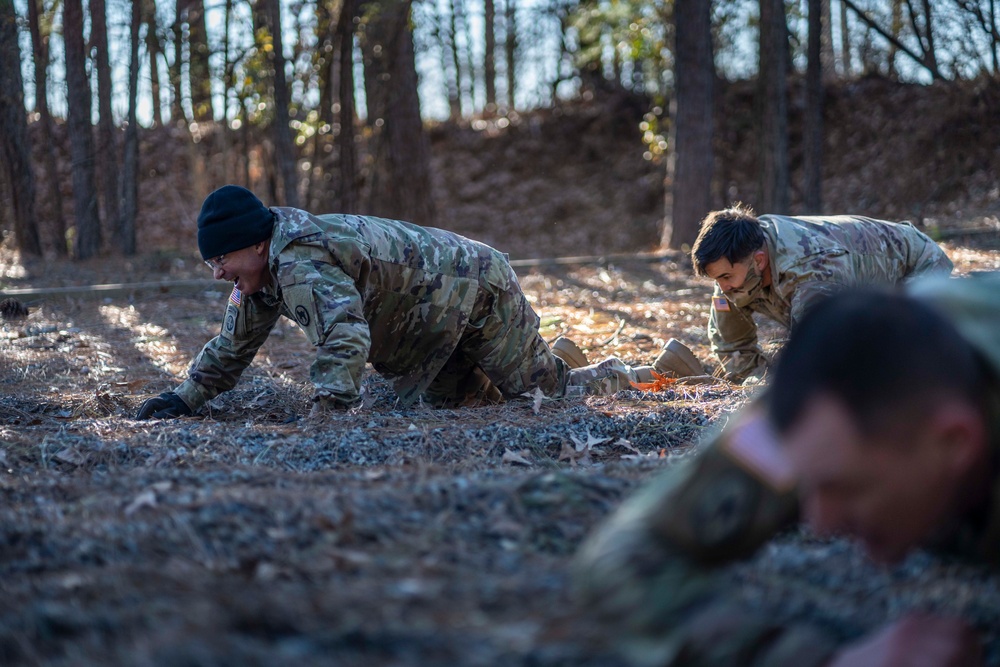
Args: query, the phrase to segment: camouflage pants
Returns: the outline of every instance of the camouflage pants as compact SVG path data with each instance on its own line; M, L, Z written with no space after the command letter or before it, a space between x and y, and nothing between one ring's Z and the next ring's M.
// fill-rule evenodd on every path
M539 388L549 397L560 397L565 395L568 369L563 361L554 355L538 331L539 319L527 301L515 279L506 290L488 284L481 286L465 332L455 351L424 393L423 400L432 405L441 407L499 402L503 398L512 398Z

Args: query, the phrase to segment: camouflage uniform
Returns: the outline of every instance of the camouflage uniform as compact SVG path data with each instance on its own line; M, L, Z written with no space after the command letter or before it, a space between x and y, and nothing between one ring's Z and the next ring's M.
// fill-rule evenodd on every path
M759 217L770 262L771 286L758 288L749 295L749 304L741 308L716 285L712 301L708 330L711 347L721 362L727 379L737 382L767 367L758 343L757 328L751 313L761 313L791 329L814 301L845 287L893 285L928 272L950 273L953 264L941 249L927 236L907 222L896 223L855 216L813 217L795 217L764 215Z
M575 579L585 601L622 629L623 646L638 665L809 667L825 664L836 649L834 641L820 630L807 624L777 626L742 607L727 591L731 583L721 566L747 557L782 530L797 523L799 514L794 472L788 464L761 465L771 447L776 447L759 404L750 406L719 435L689 459L671 469L635 494L583 544L574 563ZM945 314L1000 375L1000 276L964 280L935 278L915 282L910 291ZM996 471L991 504L969 519L956 521L927 548L1000 567L1000 470ZM1000 457L1000 387L990 392L992 449ZM747 445L756 446L751 457Z
M316 398L346 407L358 401L365 362L392 380L402 404L407 405L422 396L434 405L518 395L538 387L549 396L564 395L569 371L538 334L539 319L526 300L503 253L453 233L380 218L346 215L315 215L293 208L272 208L276 217L268 259L273 283L254 295L241 295L236 289L229 300L221 333L205 345L193 363L188 378L175 391L192 410L235 385L282 314L295 321L318 351L310 371Z

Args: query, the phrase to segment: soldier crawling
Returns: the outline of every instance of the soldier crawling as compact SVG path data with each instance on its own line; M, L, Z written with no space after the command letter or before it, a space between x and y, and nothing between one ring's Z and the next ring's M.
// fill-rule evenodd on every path
M446 231L380 218L350 215L315 215L293 208L266 208L251 191L231 184L209 194L198 218L198 249L216 278L234 282L220 334L207 343L193 363L187 379L174 390L144 401L136 418L168 418L192 414L213 397L235 385L282 314L296 322L317 351L309 373L314 386L313 411L350 407L359 401L364 366L369 360L380 374L391 378L402 405L410 405L419 398L436 407L494 402L538 389L554 399L572 392L605 393L636 378L630 368L615 358L585 368L570 370L550 349L538 332L539 319L528 303L505 256L493 248Z
M763 375L768 366L760 348L753 313L760 313L791 329L818 300L845 288L895 285L929 273L949 274L954 266L939 246L907 222L895 223L858 216L798 217L775 215L755 216L751 208L738 205L706 215L691 253L695 273L716 280L707 333L713 350L719 359L726 379L737 382Z
M912 612L895 619L876 632L847 642L805 617L779 624L735 591L726 566L749 557L773 537L803 520L818 534L855 537L876 561L896 564L917 547L1000 571L1000 278L999 274L965 279L925 278L908 285L906 294L862 290L834 295L807 312L779 357L769 389L687 460L669 469L630 498L585 541L576 557L574 571L582 600L598 614L633 665L745 667L980 666L980 640L962 619Z

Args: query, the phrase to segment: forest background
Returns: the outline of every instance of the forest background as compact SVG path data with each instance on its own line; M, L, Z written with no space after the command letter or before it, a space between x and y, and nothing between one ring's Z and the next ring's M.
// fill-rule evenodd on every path
M456 229L520 254L625 251L690 245L704 212L738 199L771 212L857 212L946 226L957 211L964 223L995 221L999 47L997 0L312 0L246 2L82 0L0 0L0 132L3 136L2 227L24 256L86 257L160 250L164 245L193 249L194 218L203 195L227 181L247 185L268 204L374 214ZM579 225L619 229L619 235L575 233Z

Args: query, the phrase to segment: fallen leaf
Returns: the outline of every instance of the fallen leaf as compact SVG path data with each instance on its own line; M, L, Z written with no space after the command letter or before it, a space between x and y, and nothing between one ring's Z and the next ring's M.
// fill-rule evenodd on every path
M155 507L157 503L155 490L149 489L137 495L133 501L125 508L124 512L126 516L130 516L144 507Z
M260 392L251 402L249 406L254 407L263 408L273 402L273 398L268 390Z
M506 448L501 460L501 463L512 464L519 464L527 466L531 466L533 464L523 455L526 453L523 449L521 452L516 452Z
M623 438L618 438L612 445L620 446L636 454L640 454L639 450L634 447L628 440Z
M86 457L82 455L74 449L70 447L67 447L54 454L52 458L59 461L73 465L79 466L84 464L86 461Z
M558 462L567 461L574 466L578 463L587 464L591 463L589 447L581 451L564 441L562 445L560 454L558 458Z
M588 429L586 442L573 435L570 435L570 439L575 443L577 452L588 450L595 445L602 444L611 440L611 437L598 438L591 435Z
M536 387L534 391L533 398L533 414L538 415L542 404L544 399L545 399L545 395L539 387Z

